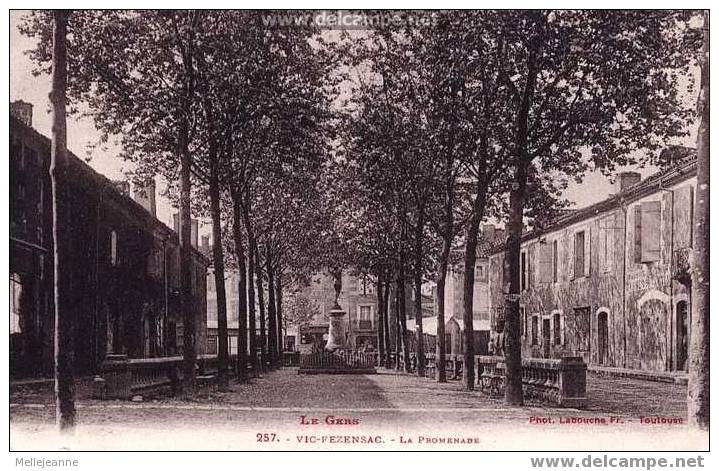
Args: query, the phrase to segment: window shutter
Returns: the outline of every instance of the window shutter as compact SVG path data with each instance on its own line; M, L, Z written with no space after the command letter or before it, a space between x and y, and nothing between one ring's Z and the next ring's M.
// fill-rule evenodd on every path
M552 254L553 244L548 242L540 245L539 244L537 269L538 273L538 281L541 283L548 283L552 281Z
M691 185L685 185L677 190L674 194L673 210L674 220L674 245L675 249L687 248L691 247L692 232L692 189Z
M604 218L599 221L599 229L598 246L598 265L602 273L607 271L607 244L608 240L607 236L608 232L608 218Z
M583 274L586 278L590 276L591 256L591 228L587 227L584 233L584 259L583 261L584 265L583 270Z
M585 231L578 231L574 233L574 239L573 244L574 248L573 259L573 279L576 279L585 276L586 262L586 245L587 235Z
M569 280L573 280L575 277L575 253L576 237L576 233L572 233L569 242L568 246L569 252L568 262L569 268Z
M642 251L642 213L642 209L641 205L637 205L634 209L635 238L634 249L634 263L641 263L642 259L641 255Z
M652 262L661 260L661 249L660 245L661 235L661 201L649 201L641 204L641 262Z
M615 231L616 215L614 214L605 219L605 232L604 236L605 246L605 271L610 273L613 269L614 259Z

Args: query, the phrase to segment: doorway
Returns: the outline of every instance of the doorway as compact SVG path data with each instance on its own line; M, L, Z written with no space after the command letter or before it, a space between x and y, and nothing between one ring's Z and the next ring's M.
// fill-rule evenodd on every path
M544 318L542 321L542 349L544 358L550 358L551 336L551 324L549 318Z
M598 313L597 322L597 330L598 364L602 365L606 364L608 349L608 314L604 310Z
M687 301L679 301L676 305L676 344L677 360L676 369L680 371L687 371L688 337L688 305Z

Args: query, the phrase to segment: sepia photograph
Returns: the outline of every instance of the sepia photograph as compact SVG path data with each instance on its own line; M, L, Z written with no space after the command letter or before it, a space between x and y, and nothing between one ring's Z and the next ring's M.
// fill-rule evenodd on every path
M556 452L523 456L518 468L704 467L709 445L709 9L388 9L386 10L98 9L8 10L8 189L9 341L7 351L9 453L16 469L66 469L66 455L28 452L209 451L423 451ZM645 452L632 463L611 452ZM683 452L657 459L647 452Z

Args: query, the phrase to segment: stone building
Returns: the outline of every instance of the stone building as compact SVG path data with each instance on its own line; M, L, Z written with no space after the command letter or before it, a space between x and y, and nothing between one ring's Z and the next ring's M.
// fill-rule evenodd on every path
M339 298L339 304L347 313L343 319L347 345L352 348L358 349L362 347L376 349L377 339L378 305L376 287L374 281L369 277L354 274L346 270L342 274L342 288ZM286 329L284 346L286 350L297 350L303 353L309 353L314 348L324 347L329 331L329 312L333 307L335 300L334 278L327 273L322 272L314 275L307 286L300 286L293 290L295 295L305 296L317 306L318 313L308 325L301 326L291 325ZM288 293L286 297L292 295Z
M97 371L106 353L124 353L132 357L154 357L181 353L183 342L182 316L180 308L179 243L177 234L156 218L154 184L135 188L131 198L129 184L113 182L96 172L72 153L68 153L70 172L66 188L61 195L70 213L60 222L68 225L72 235L65 269L70 277L72 313L75 318L74 346L76 374L89 374ZM49 172L50 158L50 140L32 128L32 110L25 104L11 104L10 124L10 368L12 376L51 375L53 367L53 287L52 204ZM203 353L205 342L205 278L207 259L193 248L192 255L192 309L196 312L198 353Z
M225 270L225 277L226 309L227 319L228 341L229 354L237 354L239 331L239 276L237 272L233 270ZM207 353L217 354L218 336L217 293L214 275L214 271L210 268L207 275ZM255 311L259 316L259 308Z
M673 372L686 370L691 308L689 268L689 257L692 244L694 191L696 183L696 167L694 159L685 159L669 169L641 181L638 173L628 172L618 175L617 194L588 207L569 212L522 237L520 265L520 307L522 354L526 357L542 357L581 356L591 366L611 367L652 372ZM503 328L503 304L509 281L505 279L504 246L498 243L490 253L489 283L492 326L495 331Z
M487 354L488 343L490 335L489 282L489 250L492 245L504 239L504 231L491 224L483 224L480 229L480 239L478 243L473 288L473 320L474 350L479 354ZM453 251L451 257L452 262L449 268L445 285L445 331L446 353L455 355L464 353L463 335L465 330L463 315L464 251L463 247ZM436 302L436 286L432 292Z

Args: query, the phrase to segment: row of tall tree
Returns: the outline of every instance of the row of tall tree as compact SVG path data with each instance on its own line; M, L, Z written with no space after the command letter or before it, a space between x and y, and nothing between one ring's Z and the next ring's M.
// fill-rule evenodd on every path
M239 336L236 368L239 379L247 379L248 362L254 372L279 364L282 345L282 288L308 269L309 242L318 236L311 226L321 172L328 156L331 136L329 101L332 92L331 59L326 47L311 29L263 29L259 12L235 11L85 11L72 12L32 12L21 26L24 33L38 38L38 47L30 53L40 73L52 70L58 78L52 101L63 100L92 117L104 140L118 139L124 158L134 163L136 179L160 177L169 182L168 195L176 202L180 213L180 262L184 341L183 394L193 396L197 350L195 329L197 314L190 303L191 269L190 214L211 218L213 242L212 262L217 292L219 388L227 389L229 362L225 282L225 259L238 273ZM60 59L56 49L60 35L68 74L60 76L53 63ZM70 366L60 361L60 384L71 384ZM74 408L63 407L60 415L74 423ZM71 387L59 389L68 404L72 401ZM64 112L57 106L56 117L64 119ZM61 340L63 322L57 324Z
M342 175L355 198L348 235L354 234L351 261L363 271L375 274L381 285L392 278L398 286L413 284L419 375L424 364L421 284L433 278L437 281L437 351L438 381L445 381L444 360L444 286L453 251L463 252L463 317L465 332L473 332L473 288L480 224L491 217L506 223L505 350L507 366L506 403L522 404L519 302L519 264L521 235L528 227L537 226L567 204L560 195L569 180L580 180L589 169L611 174L618 166L649 163L666 164L660 157L661 150L687 136L694 118L693 73L699 54L696 13L664 11L531 11L432 12L433 21L426 26L379 28L357 38L342 51L355 75L348 78L354 86L346 105L341 145ZM475 387L473 334L464 335L464 377L467 390ZM380 351L387 351L386 336L379 335ZM404 311L404 290L400 288L398 306Z
M445 381L444 284L453 253L462 253L464 329L473 333L473 281L481 223L489 218L503 219L507 227L505 304L507 404L522 404L519 302L519 260L521 232L564 206L560 193L570 179L580 180L588 169L609 173L623 164L660 162L659 151L687 135L694 119L692 69L700 58L694 12L652 11L502 11L431 11L432 22L410 27L383 27L329 41L319 30L263 28L257 12L215 11L76 12L69 22L67 93L71 101L87 104L98 128L109 136L120 136L126 157L136 163L139 175L159 175L172 182L181 213L182 296L189 296L190 215L192 207L212 217L214 242L213 255L217 289L221 384L226 384L227 344L223 263L228 249L240 274L240 336L237 372L245 378L247 356L256 372L255 339L255 297L267 297L267 313L259 312L260 332L266 332L269 361L275 365L281 344L282 286L323 266L334 273L348 266L377 278L381 333L378 337L383 363L389 348L390 287L394 287L396 348L408 353L406 285L412 286L419 374L423 373L422 283L435 277L438 288L438 381ZM26 22L25 31L42 39L33 56L42 69L53 61L51 18L39 13ZM185 391L194 390L194 315L185 305ZM472 390L475 384L473 335L464 335L465 387ZM705 396L701 377L693 395L699 402ZM703 271L696 285L704 288L709 275ZM708 111L708 78L702 104ZM696 407L696 415L708 415L708 408ZM708 151L708 142L700 141L700 151ZM700 359L690 364L701 372ZM694 315L695 324L706 317Z

